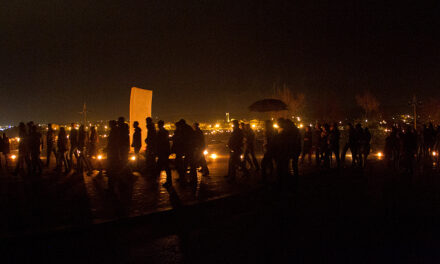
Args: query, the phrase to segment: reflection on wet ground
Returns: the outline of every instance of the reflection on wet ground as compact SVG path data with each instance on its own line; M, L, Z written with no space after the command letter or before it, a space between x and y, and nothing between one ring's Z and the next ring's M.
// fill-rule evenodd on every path
M48 169L40 178L30 178L26 176L17 176L4 172L0 176L0 208L2 217L0 221L1 234L13 235L16 231L20 233L26 232L43 231L48 229L76 225L99 223L121 218L142 215L154 212L172 209L181 206L189 205L237 193L248 191L256 186L260 179L259 173L255 172L249 177L239 177L233 182L228 182L225 176L227 172L227 157L220 157L209 163L210 175L205 177L198 173L197 178L192 180L188 177L180 181L176 171L173 171L173 185L167 189L161 185L166 181L165 171L158 178L138 171L116 176L114 192L109 190L108 174L96 171L91 175L76 173L72 172L66 175L59 175Z

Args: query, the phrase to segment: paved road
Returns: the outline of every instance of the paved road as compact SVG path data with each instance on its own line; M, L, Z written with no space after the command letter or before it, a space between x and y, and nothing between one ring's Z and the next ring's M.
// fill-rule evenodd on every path
M178 177L176 171L173 171L174 184L172 188L167 189L161 186L165 181L166 176L164 172L158 178L146 175L135 170L131 174L121 176L115 193L108 192L108 177L96 171L92 175L73 173L62 175L51 172L53 168L47 169L41 178L30 178L24 175L15 176L4 171L0 176L0 210L2 216L0 220L0 235L11 235L39 231L43 232L49 229L79 225L101 223L121 218L137 216L171 209L175 206L170 198L170 193L177 197L180 204L184 206L220 198L229 195L248 191L258 185L260 178L259 173L254 173L249 177L239 177L232 184L223 177L227 174L227 157L220 155L209 162L210 175L205 177L198 173L197 181L192 181L188 178L181 181L175 181Z
M218 164L212 164L213 177L206 179L200 178L196 187L185 184L176 184L175 191L168 192L160 186L160 180L154 184L142 176L135 176L133 186L141 186L142 193L155 193L160 208L174 208L168 213L158 214L148 218L130 218L88 229L75 230L65 233L31 238L10 240L2 253L11 262L26 259L30 260L40 258L46 261L81 261L119 263L241 263L245 262L258 263L292 262L311 263L437 263L440 259L438 249L440 233L438 226L440 211L440 175L428 167L410 179L406 174L395 173L384 166L383 162L372 160L366 170L345 169L341 171L335 169L327 170L303 167L297 193L281 192L272 185L262 189L256 182L258 178L242 178L232 184L226 183L222 176L225 170L225 161L217 160ZM41 208L41 200L33 206L22 205L34 211L16 217L30 216L28 223L8 221L9 227L40 226L51 220L45 217L37 225L34 221L42 217L41 212L49 216L66 206L63 218L53 221L79 224L118 218L137 213L134 208L143 208L136 203L135 187L130 200L109 198L104 194L100 194L97 182L106 181L87 176L72 176L57 180L57 191L46 197L44 201L52 205ZM242 193L228 198L201 203L196 202L225 194L224 190ZM148 201L153 195L140 194L138 201ZM92 186L97 197L86 198ZM34 190L33 197L43 194Z

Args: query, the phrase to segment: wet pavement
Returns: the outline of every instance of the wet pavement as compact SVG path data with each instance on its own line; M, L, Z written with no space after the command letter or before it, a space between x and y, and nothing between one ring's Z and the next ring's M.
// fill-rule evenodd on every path
M364 170L347 167L343 169L321 169L304 165L301 170L297 193L292 187L282 192L274 185L262 186L256 173L248 177L240 176L235 182L229 183L223 176L226 171L226 159L221 157L210 163L211 177L198 176L197 184L174 182L174 188L167 190L161 186L165 175L155 180L137 173L123 181L116 195L110 195L106 190L106 178L95 174L90 176L73 174L62 177L48 174L40 181L13 179L11 175L2 177L2 198L9 197L8 207L16 210L6 211L7 207L2 202L2 230L34 230L54 227L77 226L93 226L93 228L77 229L62 233L35 237L26 237L9 240L6 246L0 246L0 252L8 262L40 260L47 262L166 263L278 263L294 262L307 263L440 263L440 253L437 249L440 244L440 173L428 166L420 166L413 176L387 168L384 161L372 157ZM156 211L146 217L140 215Z
M166 179L165 171L161 173L160 177L154 177L138 171L133 168L131 173L120 176L114 192L109 191L107 174L96 170L90 175L72 172L66 175L53 172L53 168L45 169L45 173L40 178L32 178L25 175L16 176L4 171L0 176L0 208L2 217L0 221L0 233L4 236L37 232L43 232L53 229L65 228L73 226L103 223L123 218L132 217L173 209L177 206L187 206L249 191L259 186L260 178L259 173L254 172L249 176L237 177L236 181L230 182L224 177L227 173L227 156L220 155L215 159L211 159L208 164L210 171L210 176L203 176L199 172L196 180L186 179L178 180L177 172L173 170L173 185L170 189L162 186ZM170 197L174 197L174 201Z

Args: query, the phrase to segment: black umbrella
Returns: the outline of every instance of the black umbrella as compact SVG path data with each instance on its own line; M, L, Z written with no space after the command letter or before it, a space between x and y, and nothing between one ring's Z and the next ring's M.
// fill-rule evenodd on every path
M255 112L266 112L279 111L286 110L288 109L286 104L280 100L276 99L264 99L253 103L253 104L249 106L249 110Z

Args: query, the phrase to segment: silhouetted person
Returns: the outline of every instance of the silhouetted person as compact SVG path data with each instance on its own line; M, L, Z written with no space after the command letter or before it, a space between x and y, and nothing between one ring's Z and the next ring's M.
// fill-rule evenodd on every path
M53 153L55 158L57 156L56 152L55 135L54 129L52 128L52 124L48 123L48 128L46 136L46 166L49 167L52 154Z
M289 172L289 162L291 154L292 145L288 143L291 141L291 135L288 124L284 118L278 119L279 132L275 138L275 157L278 180L279 187L283 189L287 187L290 173Z
M185 149L184 135L182 123L183 122L179 121L175 123L176 130L175 128L174 134L172 138L173 143L172 148L172 153L175 153L176 156L175 161L175 166L177 171L179 175L179 180L184 179L184 177L186 173L186 171L184 167L184 160L185 153L184 155Z
M270 120L266 120L265 123L265 135L264 150L264 154L263 158L261 162L262 174L262 180L265 182L267 179L267 174L272 175L274 169L273 164L275 157L275 139L277 132L275 131L273 122ZM268 174L268 170L270 171Z
M172 184L172 177L171 170L169 166L169 156L171 153L169 137L169 133L164 127L164 121L160 120L158 123L157 140L157 152L158 158L157 165L159 176L161 172L161 171L165 171L167 176L166 181L163 185L165 187L171 186Z
M118 123L114 120L109 121L109 126L110 130L106 149L107 151L107 167L108 183L108 187L109 191L114 192L116 172L120 170L122 166L119 156L119 133L117 124Z
M3 154L4 145L3 138L0 138L0 170L2 167L2 161L1 154Z
M228 166L228 174L227 176L231 179L235 179L236 175L236 171L241 164L241 157L243 149L243 145L244 137L242 130L239 127L239 123L236 119L233 122L233 132L232 132L228 142L228 147L230 151L230 154ZM247 171L245 167L242 170Z
M183 139L184 153L185 158L183 163L185 172L189 170L189 174L191 178L191 181L197 180L197 166L195 156L195 136L193 128L189 125L188 125L184 119L182 119L178 122L181 122Z
M71 122L70 133L68 138L70 143L69 158L69 168L72 169L73 169L74 165L73 160L73 156L75 156L76 161L78 164L78 157L79 159L78 152L78 131L74 123L72 123Z
M319 123L316 123L313 132L313 137L312 142L315 155L315 160L317 168L318 167L321 165L321 158L322 160L321 153L321 135L322 131L321 127Z
M195 154L196 164L201 167L201 171L203 175L204 176L205 176L209 175L209 171L205 157L204 152L206 147L205 138L203 132L200 128L198 123L194 123L194 128Z
M256 138L255 133L252 129L250 125L251 124L246 124L244 127L245 146L244 159L244 166L246 166L246 162L247 162L253 167L257 170L261 169L260 168L258 161L255 154L255 150Z
M307 156L308 154L308 161L310 165L311 163L311 159L313 147L313 134L310 126L306 126L305 129L303 140L303 149L301 159L301 163L303 163L306 155Z
M134 134L133 132L132 145L130 145L134 148L134 152L138 157L141 148L142 146L142 139L141 128L139 128L139 124L136 120L133 124Z
M78 148L79 156L78 165L78 169L82 174L84 167L85 167L89 175L93 170L93 169L90 161L86 152L86 151L88 136L86 131L84 125L79 126L78 137Z
M300 132L298 128L291 120L287 119L284 120L289 139L288 143L289 145L289 158L291 159L291 163L293 172L293 184L296 189L297 185L299 177L298 161L301 153L301 137Z
M320 144L320 151L322 156L321 156L323 161L323 165L325 168L329 168L330 166L330 155L331 153L329 147L329 143L328 139L330 131L330 127L327 123L323 125L323 128L321 133Z
M10 152L10 144L9 139L6 135L6 133L3 133L3 138L1 138L1 143L2 141L1 147L1 151L5 158L5 166L7 170L8 168L8 160ZM1 157L0 159L0 168L1 166Z
M348 138L346 144L345 144L341 154L341 160L343 165L345 164L345 160L347 151L350 150L350 151L352 155L352 166L354 167L356 163L357 152L356 139L356 133L355 129L351 123L348 123Z
M41 139L41 135L37 130L37 126L33 125L30 128L29 139L30 137L30 143L31 163L31 173L34 175L41 175L42 171L42 163L40 157L41 151L40 153Z
M352 158L355 159L356 165L362 168L363 166L363 159L364 139L364 131L361 125L362 124L357 123L355 127L355 146L356 152L355 150L356 155L352 155Z
M14 173L17 176L21 169L22 170L24 171L27 157L28 149L28 145L26 141L27 137L26 128L25 124L22 121L19 125L19 139L18 154L18 158L16 166ZM28 169L30 169L29 166Z
M371 134L367 126L364 130L363 134L362 147L362 166L365 167L368 157L369 153L370 155L371 143Z
M333 123L330 127L330 131L328 139L330 156L331 159L334 152L336 160L336 161L338 169L339 167L340 169L340 143L339 145L340 137L340 133L338 127L336 123Z
M114 170L120 165L119 158L119 152L118 147L119 149L118 131L117 124L115 120L110 120L109 123L109 127L110 129L107 144L106 151L107 149L107 156L108 166L109 170Z
M413 173L413 169L414 157L416 153L417 147L417 137L414 130L413 129L409 124L404 131L401 137L401 148L402 152L401 167L405 169L408 174L412 175Z
M98 139L98 135L95 126L92 126L90 132L90 134L88 142L88 149L87 151L89 156L92 157L97 155Z
M58 160L57 169L60 173L64 164L65 169L65 173L69 171L68 164L66 157L66 153L68 149L67 147L68 143L67 135L64 127L61 127L59 133L58 132L57 147L57 157L58 155L57 162Z
M134 149L134 153L136 158L136 168L140 167L139 166L139 153L142 146L142 138L141 127L140 129L139 124L136 120L133 124L133 130L134 130L132 138L132 143L131 147L135 148Z
M145 140L146 146L146 169L151 171L149 172L155 172L156 170L156 134L157 134L154 122L153 122L152 118L148 117L147 119L146 117L146 122L147 136Z
M31 129L35 122L31 121L26 124L27 126L27 131L25 135L24 140L26 146L25 149L26 153L25 156L25 160L28 170L28 175L30 175L32 171L31 168L32 168L31 153L31 148L30 143L31 145L30 133Z
M129 125L125 123L125 119L124 117L120 117L119 116L117 125L118 129L118 139L119 145L118 152L119 160L121 164L122 168L123 168L127 165L130 148Z

